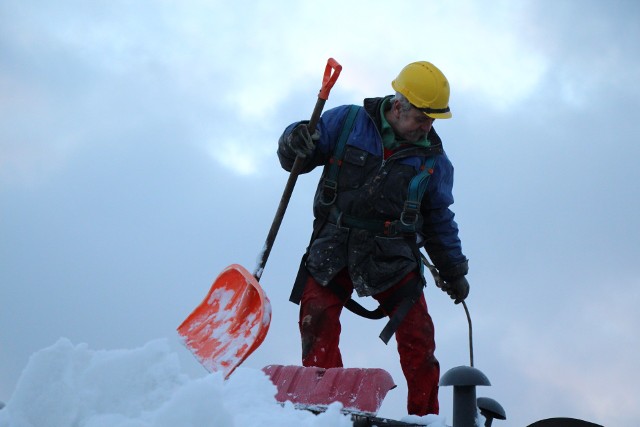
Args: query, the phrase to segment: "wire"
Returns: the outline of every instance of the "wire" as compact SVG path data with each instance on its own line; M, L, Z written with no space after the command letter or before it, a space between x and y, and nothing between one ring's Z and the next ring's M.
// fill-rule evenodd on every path
M469 310L465 301L462 301L462 304L465 311L468 323L469 335L470 366L474 368L473 340L472 333L472 323ZM421 257L424 264L430 271L434 279L436 286L441 289L444 282L440 276L435 266L431 264L425 255L421 251L420 253Z

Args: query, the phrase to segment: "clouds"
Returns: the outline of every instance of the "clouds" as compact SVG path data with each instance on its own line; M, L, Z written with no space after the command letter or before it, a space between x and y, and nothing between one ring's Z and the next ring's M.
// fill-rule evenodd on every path
M543 57L522 47L523 36L507 36L524 17L524 7L503 4L496 15L487 15L471 2L463 2L461 12L439 6L432 10L419 1L406 5L416 11L408 16L403 8L389 8L382 2L347 4L336 13L337 6L318 7L315 1L286 6L271 2L257 2L246 8L220 2L157 3L99 2L89 6L73 1L54 6L8 2L6 8L4 31L8 71L3 77L12 108L16 146L23 147L21 152L2 144L8 178L42 171L47 158L54 165L64 160L69 150L94 136L120 128L150 128L169 122L189 130L209 151L225 153L216 157L224 164L245 164L238 170L255 171L271 150L250 134L276 133L275 118L285 113L283 100L295 98L298 105L316 94L323 59L334 55L351 71L341 78L342 93L354 92L356 100L374 93L389 93L389 79L396 74L399 65L427 56L443 66L459 89L453 96L469 91L476 94L482 104L503 110L532 92L546 67ZM256 158L240 160L234 152L239 130L252 129L240 135Z
M638 49L634 41L640 34L640 27L637 21L640 10L635 2L619 1L608 7L594 0L581 3L579 8L572 2L563 1L552 6L542 3L532 4L531 11L532 19L541 22L532 33L532 41L549 59L549 65L553 72L550 77L558 79L550 81L549 89L553 89L562 101L573 107L582 108L592 107L604 117L611 117L611 113L620 109L610 101L620 97L624 98L633 94L637 98L638 90L634 80L638 72ZM567 25L571 26L572 30L567 32Z
M525 400L538 407L539 418L555 416L560 413L580 418L599 420L604 423L624 425L639 414L633 398L628 398L626 394L635 388L630 383L635 375L630 371L634 356L628 349L638 346L638 338L628 328L640 320L633 312L632 303L623 301L619 296L606 293L585 285L582 294L576 294L562 307L539 308L541 316L538 320L543 327L537 327L532 324L514 319L506 329L498 357L503 360L507 370L516 369L509 375L512 380L507 386L518 398L507 397L508 400ZM637 292L637 286L623 297L634 299ZM581 331L588 331L586 335Z

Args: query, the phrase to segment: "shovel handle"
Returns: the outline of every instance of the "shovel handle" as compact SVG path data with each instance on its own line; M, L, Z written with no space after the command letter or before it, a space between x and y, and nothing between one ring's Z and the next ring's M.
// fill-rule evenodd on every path
M253 275L259 281L274 243L285 213L298 177L304 166L304 158L297 156L292 167L276 213L266 240L264 247ZM323 109L330 92L336 81L343 67L333 58L329 58L325 68L322 85L312 114L308 126L310 134L314 134Z

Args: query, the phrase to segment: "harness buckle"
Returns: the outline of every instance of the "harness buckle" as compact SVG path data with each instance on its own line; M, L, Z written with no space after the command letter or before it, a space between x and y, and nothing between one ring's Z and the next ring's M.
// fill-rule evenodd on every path
M419 210L420 204L417 202L408 200L405 201L403 210L401 214L400 219L401 223L405 226L411 227L416 225L418 221L419 217Z
M322 194L319 201L323 205L327 206L332 205L336 201L337 197L337 189L338 185L336 180L324 179ZM330 201L325 201L325 193L331 192L332 196Z

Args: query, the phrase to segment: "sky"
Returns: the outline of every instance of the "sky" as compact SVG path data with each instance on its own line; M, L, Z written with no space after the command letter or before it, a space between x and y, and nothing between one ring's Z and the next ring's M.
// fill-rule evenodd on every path
M392 93L390 82L407 63L426 59L441 68L450 81L453 119L434 123L456 170L453 207L470 269L471 294L467 300L472 320L475 364L493 383L478 393L496 400L505 408L509 425L527 425L543 418L562 416L579 418L605 425L632 426L640 416L640 375L635 367L640 346L639 281L635 266L640 256L638 144L640 100L640 18L640 4L634 1L558 0L481 2L468 0L383 2L185 1L62 1L4 0L0 5L0 399L8 403L31 356L62 338L100 350L138 348L155 339L166 339L190 376L198 379L207 373L181 345L174 330L205 296L211 283L225 267L236 262L252 271L262 248L287 179L274 154L278 137L287 124L311 116L327 59L332 56L344 67L325 108ZM268 364L300 364L297 307L287 299L311 231L311 205L319 170L299 178L260 283L272 302L272 326L264 342L243 366L258 369ZM385 398L380 414L397 418L405 414L406 391L393 339L386 347L377 337L385 322L343 315L342 354L346 366L385 368L399 385ZM444 371L469 362L468 322L462 308L431 284L424 290L436 328L437 356ZM451 389L440 388L441 414L451 414Z

